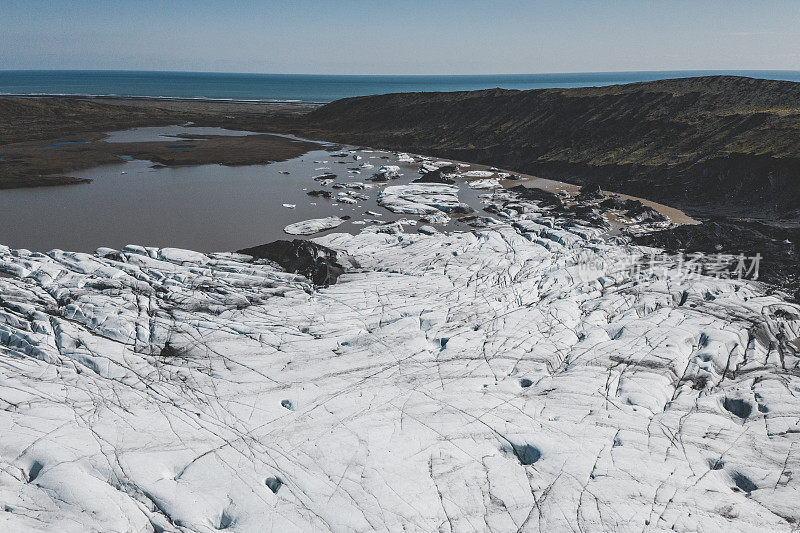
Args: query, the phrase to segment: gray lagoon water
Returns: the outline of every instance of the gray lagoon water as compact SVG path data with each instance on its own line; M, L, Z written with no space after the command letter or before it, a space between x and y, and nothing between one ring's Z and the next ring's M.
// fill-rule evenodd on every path
M151 161L120 159L120 163L78 172L72 175L93 179L90 184L5 190L0 190L0 245L39 251L58 249L91 252L102 246L118 248L127 244L184 248L202 251L230 251L279 239L296 238L282 232L285 225L307 219L346 215L352 218L334 231L358 232L365 227L352 222L367 219L389 221L416 217L408 215L396 215L377 205L377 196L384 184L372 184L373 188L359 191L370 198L355 205L337 204L336 200L307 196L309 190L329 190L335 195L338 190L322 186L311 178L325 172L334 172L341 183L365 181L380 165L399 164L404 175L388 184L393 185L408 183L417 178L417 165L400 163L392 152L356 150L361 159L332 157L332 146L322 142L319 148L294 159L265 165L231 167L212 165L171 168L151 168ZM200 128L138 128L110 134L111 138L134 142L183 133L201 134ZM480 193L461 183L459 195L460 200L480 209ZM373 164L375 169L362 169L360 174L347 172L363 163ZM366 211L378 212L382 216L365 215ZM282 204L296 204L293 210Z

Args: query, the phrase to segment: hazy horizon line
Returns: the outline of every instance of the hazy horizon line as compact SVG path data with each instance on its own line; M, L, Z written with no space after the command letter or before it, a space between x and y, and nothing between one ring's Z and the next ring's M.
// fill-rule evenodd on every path
M401 73L381 74L324 74L295 72L291 73L273 72L202 71L190 70L153 70L131 69L45 69L41 68L21 69L6 69L0 68L0 72L115 72L148 73L195 74L259 75L276 76L311 76L328 77L332 76L363 77L392 77L443 77L516 76L578 75L610 74L665 73L683 73L716 72L724 73L789 72L798 73L800 69L722 69L652 69L630 70L590 71L538 72L520 72L457 74L405 74Z

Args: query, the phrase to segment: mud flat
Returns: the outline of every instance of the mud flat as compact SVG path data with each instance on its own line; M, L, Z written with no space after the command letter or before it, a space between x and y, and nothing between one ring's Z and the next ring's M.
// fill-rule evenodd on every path
M104 142L105 132L148 126L165 126L188 123L247 131L247 126L257 126L267 118L277 115L291 116L309 110L314 106L270 104L242 104L211 102L181 102L153 100L93 99L60 97L46 98L0 97L0 189L73 184L82 182L73 175L78 171L119 161L115 154L128 153L167 165L208 164L242 165L284 160L302 153L303 145L267 136L256 136L231 138L227 136L207 136L202 144L186 137L183 153L158 143L137 146L121 153L120 146L113 147Z

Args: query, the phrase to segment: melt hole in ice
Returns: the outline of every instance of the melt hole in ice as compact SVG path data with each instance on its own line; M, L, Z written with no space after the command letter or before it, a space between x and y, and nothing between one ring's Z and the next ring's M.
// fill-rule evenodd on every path
M758 488L747 476L738 472L734 472L732 475L732 479L736 485L736 487L746 493L750 493Z
M728 411L740 418L744 419L748 418L752 411L752 406L746 401L739 399L726 398L723 401L723 407Z
M265 484L272 492L276 494L283 484L283 481L279 477L275 476L276 477L270 477L265 480Z
M234 524L234 520L232 516L227 513L227 511L223 511L221 514L218 526L217 525L216 529L221 530L228 529Z
M32 482L37 478L44 467L44 465L38 461L34 461L29 470L28 475L28 482Z
M179 351L167 341L164 345L160 352L160 357L176 357L180 355Z
M541 452L537 447L527 444L518 445L512 443L513 452L517 457L522 465L531 465L537 462L541 457Z

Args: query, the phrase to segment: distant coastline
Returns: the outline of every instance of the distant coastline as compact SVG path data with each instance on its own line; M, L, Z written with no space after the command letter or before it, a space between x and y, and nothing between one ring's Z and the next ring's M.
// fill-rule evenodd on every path
M140 71L40 71L0 70L0 96L65 96L87 98L143 99L217 102L294 104L327 103L341 98L391 93L466 91L497 88L523 90L551 88L571 88L616 85L672 78L698 77L724 74L776 80L800 81L800 71L704 71L696 70L674 71L607 72L540 74L468 75L317 75L295 74L250 74Z
M35 93L0 93L0 97L19 98L48 98L126 101L152 101L175 102L185 102L233 104L252 104L257 105L272 104L286 106L321 106L330 102L322 102L295 100L261 99L245 99L202 97L153 96L124 95L108 94L83 94Z

